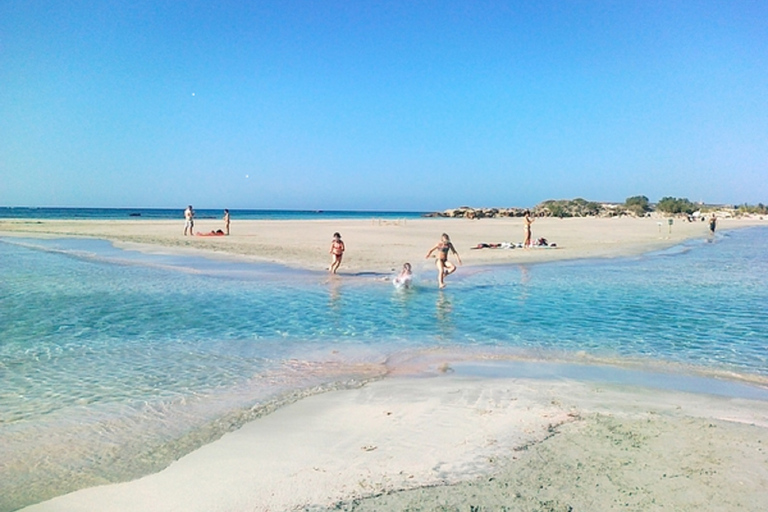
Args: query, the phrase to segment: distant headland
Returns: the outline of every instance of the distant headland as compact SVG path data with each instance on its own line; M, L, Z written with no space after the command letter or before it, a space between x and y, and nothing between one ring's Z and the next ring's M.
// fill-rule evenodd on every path
M546 200L531 208L510 207L504 208L476 208L464 206L439 212L426 213L425 217L467 218L471 219L505 217L523 217L528 210L536 217L612 217L623 216L642 217L655 215L664 216L673 216L704 217L713 213L719 217L762 216L768 215L768 207L762 203L755 205L744 204L740 205L719 205L692 202L685 198L665 197L653 204L646 196L632 196L623 203L613 203L590 201L580 198L568 200Z

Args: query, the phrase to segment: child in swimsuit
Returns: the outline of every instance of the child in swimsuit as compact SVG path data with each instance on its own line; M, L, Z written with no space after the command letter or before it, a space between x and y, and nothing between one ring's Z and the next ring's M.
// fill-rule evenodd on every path
M438 269L438 283L440 289L444 288L445 284L444 280L445 276L449 275L456 271L456 266L452 263L448 261L448 255L450 251L455 255L459 264L462 264L460 257L447 234L443 233L440 242L436 245L427 253L426 258L429 258L437 250L437 254L436 265Z
M337 231L333 236L333 238L329 252L333 257L331 265L329 269L332 274L336 274L339 267L341 263L343 254L345 250L345 243L341 240L341 236Z
M393 280L393 284L397 287L409 288L413 278L411 264L406 262L403 267L399 275Z

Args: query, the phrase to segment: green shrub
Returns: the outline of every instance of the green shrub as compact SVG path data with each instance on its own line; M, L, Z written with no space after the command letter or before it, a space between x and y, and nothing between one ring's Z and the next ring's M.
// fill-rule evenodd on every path
M685 198L664 197L656 205L657 210L669 214L678 214L682 213L691 214L697 210L697 206Z
M625 202L625 206L626 210L632 213L637 216L644 216L647 212L651 211L649 200L646 196L641 195L627 198Z

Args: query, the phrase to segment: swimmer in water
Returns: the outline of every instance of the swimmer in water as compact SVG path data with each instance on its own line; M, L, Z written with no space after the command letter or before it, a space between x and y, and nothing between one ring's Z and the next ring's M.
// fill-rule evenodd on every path
M341 240L341 236L337 231L333 236L333 238L329 252L333 257L331 265L329 269L332 274L336 274L339 267L342 261L342 257L345 250L345 243Z
M445 276L449 275L456 271L456 266L448 260L448 255L450 251L455 255L459 265L462 264L461 258L452 243L448 235L443 233L440 242L436 245L427 253L426 258L431 257L434 252L437 251L436 265L438 270L438 283L440 289L444 288L445 284L444 280Z
M411 264L406 262L403 266L402 270L398 276L394 278L393 283L396 287L400 287L409 288L413 277Z

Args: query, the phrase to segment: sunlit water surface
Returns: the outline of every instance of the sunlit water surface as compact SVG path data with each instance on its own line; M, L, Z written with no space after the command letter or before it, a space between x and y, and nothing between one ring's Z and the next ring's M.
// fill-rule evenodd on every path
M444 292L436 289L433 265L415 261L415 286L407 290L394 289L389 276L370 274L330 277L269 266L124 251L98 240L0 239L0 512L80 487L134 477L160 469L176 458L255 417L302 395L359 383L391 371L428 371L442 361L495 359L556 361L545 374L565 378L610 377L604 368L642 369L648 385L655 375L689 375L700 392L726 377L749 383L723 392L765 398L768 364L768 228L751 228L719 234L712 240L695 240L673 249L636 258L502 267L460 268Z

